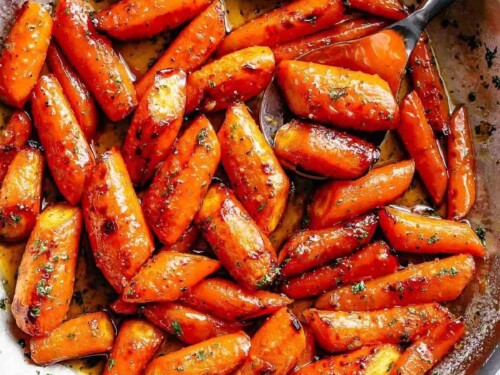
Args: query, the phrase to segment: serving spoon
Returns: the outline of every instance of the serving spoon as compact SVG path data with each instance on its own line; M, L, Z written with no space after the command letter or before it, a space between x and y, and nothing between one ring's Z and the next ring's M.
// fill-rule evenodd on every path
M404 19L374 34L350 41L337 43L310 51L297 58L297 60L347 68L371 74L377 74L388 82L394 95L398 94L409 58L427 24L445 8L455 0L427 0L419 9ZM268 143L273 147L275 134L285 123L289 116L286 106L274 81L273 80L264 93L260 109L260 127ZM315 180L323 180L328 177L311 174L298 168L287 167L302 177ZM371 134L371 142L380 144L386 132Z

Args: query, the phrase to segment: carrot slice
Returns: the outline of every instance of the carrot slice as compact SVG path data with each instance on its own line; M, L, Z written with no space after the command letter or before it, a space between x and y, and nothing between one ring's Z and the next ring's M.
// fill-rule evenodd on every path
M316 352L316 344L313 332L307 325L302 324L305 336L306 343L304 349L300 355L294 367L291 372L291 374L295 374L299 372L301 368L302 368L313 362Z
M4 179L10 164L17 153L27 142L30 136L32 128L31 120L28 114L21 110L15 110L12 114L6 124L0 130L0 187Z
M124 301L122 297L119 297L109 305L110 309L117 314L122 315L135 315L138 313L139 309L139 305L134 303L126 302Z
M166 245L161 248L160 251L168 251L180 253L188 253L199 238L200 232L199 228L195 224L191 224L176 242L170 245Z
M348 0L349 4L354 8L379 16L386 18L399 20L405 18L407 14L399 0Z

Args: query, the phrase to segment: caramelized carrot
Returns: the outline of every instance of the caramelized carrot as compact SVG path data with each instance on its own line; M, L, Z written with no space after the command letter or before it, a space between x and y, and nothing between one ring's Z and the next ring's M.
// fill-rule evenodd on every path
M426 111L426 116L429 123L435 131L443 132L445 134L449 134L449 105L444 86L437 68L435 58L431 50L428 36L424 33L421 37L411 55L409 60L409 64L413 82L416 91Z
M363 11L369 13L386 18L399 20L405 18L407 14L399 0L349 0L349 3L352 7Z
M269 145L266 141L244 103L235 103L228 108L225 119L217 135L221 145L221 160L225 171L238 198L253 219L265 234L272 233L281 219L286 208L290 186L289 180Z
M88 232L90 243L97 265L117 292L121 293L127 284L153 252L154 246L153 240L145 221L138 199L132 185L122 158L119 152L115 148L103 154L87 180L82 200L82 205L86 228Z
M149 225L162 243L173 244L178 241L190 224L198 211L207 192L212 178L218 166L220 158L220 148L217 136L210 122L205 116L201 115L194 121L179 139L174 148L157 172L143 199L143 209Z
M305 273L298 277L288 280L281 289L283 293L292 298L297 299L318 295L336 286L347 284L352 284L363 280L367 280L386 275L397 271L399 264L397 258L390 253L390 249L384 241L379 241L368 245L358 252L354 254L338 260L335 260L333 264L320 267L312 271Z
M410 156L415 162L416 169L435 205L440 205L445 197L448 180L448 175L444 161L437 141L432 130L425 117L425 110L416 92L413 91L403 99L400 110L401 116L401 122L397 132Z
M277 131L274 141L274 151L284 166L293 169L299 168L313 173L338 179L353 179L361 176L378 160L380 153L375 146L357 137L332 129L298 120L293 120L289 123L284 125Z
M122 0L98 12L95 17L98 30L104 31L114 38L122 40L135 40L151 37L165 30L174 29L194 17L206 7L211 2L208 0L178 0L165 2L161 1L151 2L147 0Z
M153 360L146 369L145 375L174 374L178 372L182 372L192 375L223 375L231 373L236 367L244 361L248 354L250 347L250 339L244 332L240 332L217 337L179 350Z
M271 50L267 47L251 47L227 55L204 66L190 75L187 81L187 93L186 114L196 109L212 112L224 109L236 101L246 101L256 96L268 86L274 73L275 65L274 57Z
M141 99L146 91L153 83L156 72L169 68L178 68L188 73L198 69L212 54L226 33L225 28L225 6L223 0L214 0L211 5L207 8L188 24L170 44L163 54L148 71L144 74L136 85L137 97Z
M146 305L143 309L144 316L154 324L183 342L189 344L195 344L209 339L215 337L239 331L245 327L245 324L234 322L227 322L205 313L200 312L184 305L175 303L158 303Z
M406 191L411 183L415 168L414 160L408 160L374 169L364 176L354 181L332 181L325 184L316 190L309 212L311 228L325 228L338 222L392 202L402 196Z
M315 230L305 230L298 233L291 237L279 253L279 262L281 266L281 275L285 278L289 278L339 257L350 253L357 248L368 244L374 234L378 224L377 218L375 214L366 214L349 221L343 222L327 229Z
M79 316L63 323L50 333L48 336L40 338L34 338L30 340L31 358L37 365L46 365L65 360L70 359L109 352L112 348L114 342L115 328L112 322L105 312L97 312Z
M82 196L86 177L95 164L94 156L68 102L65 97L61 87L53 75L44 75L39 79L33 91L31 105L35 125L47 158L47 162L53 178L60 192L70 204L75 205L79 202Z
M44 161L42 153L37 149L26 146L18 152L10 164L0 190L0 239L5 241L12 242L26 239L35 225L36 219L40 211Z
M468 224L461 222L456 222L433 217L419 215L394 207L386 207L379 210L380 222L381 228L389 242L396 250L407 252L436 254L434 253L448 253L452 254L461 253L469 253L476 256L484 257L486 253L486 249L472 228Z
M109 308L115 313L121 315L135 315L137 314L139 309L139 305L134 303L126 302L124 301L122 297L119 297L109 305Z
M399 123L399 112L396 100L393 95L388 84L378 76L349 70L337 67L318 64L309 62L284 60L280 63L276 74L278 82L289 108L295 115L315 121L343 128L366 131L377 131L395 129Z
M447 218L451 220L461 220L467 215L474 203L476 198L476 184L474 168L475 160L473 147L471 139L469 120L466 106L460 105L453 113L450 120L450 134L448 137L448 158L447 160L449 169L448 198L447 200L448 206Z
M324 311L312 309L304 311L303 315L306 322L311 328L319 345L328 352L341 352L356 349L360 347L385 343L391 343L395 344L412 342L419 336L425 334L431 328L441 323L451 320L451 315L444 307L435 303L403 307L397 307L389 309L364 312Z
M375 310L395 306L403 306L413 304L435 302L444 302L456 299L471 280L475 270L475 265L473 257L469 255L458 255L443 259L409 266L395 273L369 281L339 288L323 295L317 300L315 306L320 309L344 310L348 309L356 311Z
M200 232L198 227L192 223L186 230L176 242L170 245L166 245L161 248L160 251L168 251L180 253L188 253L196 242L198 240Z
M41 3L34 1L26 1L21 8L7 37L0 55L0 100L8 105L19 108L24 106L42 70L50 40L53 24L50 14Z
M272 283L277 273L275 252L269 240L252 219L230 190L220 183L215 183L209 190L197 215L195 221L201 228L203 236L209 243L217 256L224 266L235 280L246 289L253 290L266 287Z
M245 320L267 315L272 314L293 301L286 297L286 296L266 291L257 291L253 292L244 289L232 282L221 278L210 278L202 281L186 292L182 298L182 302L198 310L206 312L224 320L231 321Z
M26 143L31 133L32 127L30 116L26 112L19 110L15 110L12 114L6 124L0 130L0 187L7 172L9 166L16 154Z
M465 324L459 320L444 323L432 329L429 333L412 344L395 363L392 369L391 375L424 375L451 349L454 344L458 342L464 333L465 329Z
M140 375L146 366L159 348L163 341L164 335L152 325L144 321L138 320L127 320L122 325L119 330L112 350L102 373L104 375Z
M274 46L324 29L330 27L342 19L345 9L341 0L297 0L280 7L273 11L264 14L257 18L252 20L233 31L222 41L217 51L219 56L251 46Z
M316 345L314 335L312 330L306 325L302 324L305 336L305 347L298 359L293 369L289 374L295 374L302 368L313 362L316 352Z
M137 105L137 100L133 84L125 64L113 49L109 40L103 35L97 32L89 17L94 11L91 5L83 0L60 0L57 4L55 15L55 25L53 34L59 45L70 62L96 99L108 118L113 121L117 121L127 116Z

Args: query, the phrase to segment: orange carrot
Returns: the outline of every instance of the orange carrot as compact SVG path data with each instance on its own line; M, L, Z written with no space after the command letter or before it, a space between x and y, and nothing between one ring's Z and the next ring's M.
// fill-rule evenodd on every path
M306 325L302 324L305 336L305 347L298 359L296 364L290 374L296 374L302 368L313 362L316 352L316 345L314 335L312 330Z
M386 18L399 20L405 18L407 14L399 0L347 0L352 7L363 11L369 13Z
M0 130L0 187L7 172L8 168L14 157L26 143L31 133L32 127L31 121L29 116L26 112L19 110L15 110L12 114L6 124Z
M186 229L179 239L174 243L170 245L166 245L161 248L160 251L168 251L180 253L188 253L196 242L198 240L200 232L198 227L193 224Z
M135 315L137 314L139 309L139 305L134 303L126 302L124 301L122 297L119 297L109 305L109 308L115 313L121 315Z

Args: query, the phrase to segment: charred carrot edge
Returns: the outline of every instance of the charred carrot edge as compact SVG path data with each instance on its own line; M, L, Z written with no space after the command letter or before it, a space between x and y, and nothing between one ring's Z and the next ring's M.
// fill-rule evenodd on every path
M139 305L134 303L126 302L122 299L124 298L119 297L109 305L110 309L115 313L121 315L135 315L138 313L139 309Z
M451 254L464 253L469 253L476 256L483 257L486 255L486 249L472 228L467 223L451 221L433 217L415 214L403 209L389 206L379 210L380 226L390 244L397 250L406 252L421 253L447 253Z
M64 322L47 336L40 338L34 338L30 340L31 358L37 365L46 365L70 359L109 352L112 348L114 342L115 332L115 328L109 317L103 312L95 312L97 313L86 314Z
M467 109L464 105L460 105L453 113L450 120L450 134L448 137L448 166L449 170L448 197L447 201L448 207L447 218L451 220L461 220L467 215L474 203L476 198L475 157L471 137L468 113Z
M400 20L406 17L408 14L403 7L399 0L349 0L349 2L352 7L366 12L372 14L386 18Z
M316 344L313 332L307 325L302 324L305 336L305 347L298 359L294 367L291 372L291 374L295 374L299 372L301 368L302 368L313 362L316 352Z
M15 110L12 114L7 122L0 132L0 187L7 172L9 166L17 152L25 145L31 133L32 127L31 120L28 114L21 110Z
M51 16L41 3L34 1L26 1L17 15L13 25L6 39L0 55L0 100L11 106L22 108L26 102L42 70L50 40L53 24Z
M444 259L427 262L416 265L411 265L404 269L389 275L365 282L339 288L323 295L317 300L315 306L320 309L366 311L398 306L434 302L444 302L456 299L471 280L475 271L475 264L472 255L456 255Z
M195 225L190 225L186 230L176 242L170 245L166 245L161 248L160 251L168 251L180 253L188 253L199 238L200 234L199 228Z

